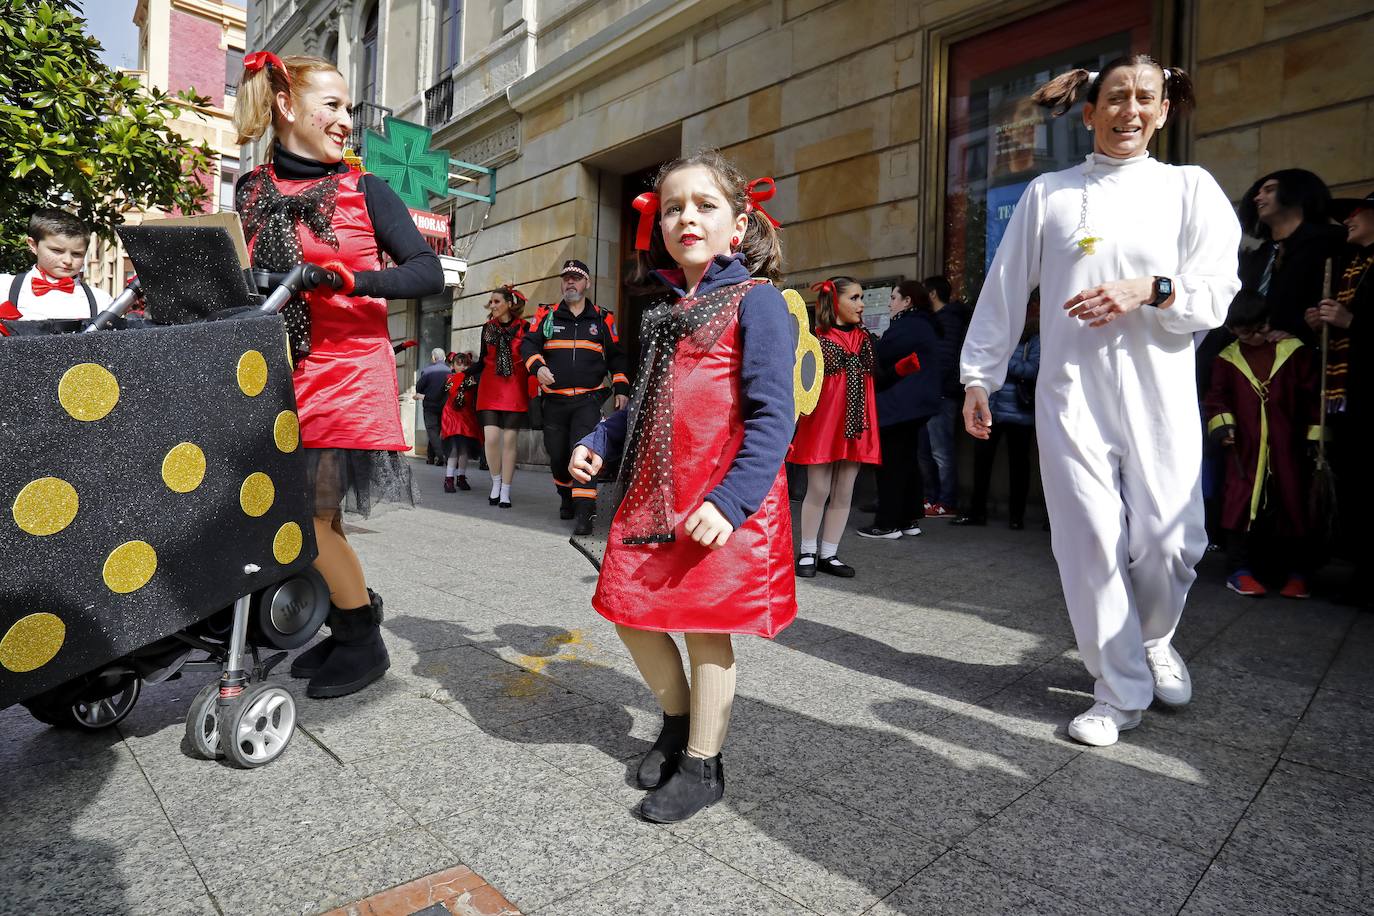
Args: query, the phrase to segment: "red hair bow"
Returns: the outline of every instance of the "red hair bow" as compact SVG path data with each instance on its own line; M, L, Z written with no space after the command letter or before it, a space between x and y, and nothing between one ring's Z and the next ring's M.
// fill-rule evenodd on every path
M749 182L746 186L746 201L745 206L746 212L757 211L767 219L775 229L782 225L763 208L762 203L773 198L776 191L776 185L773 177L760 177Z
M819 293L828 293L831 297L833 303L837 301L838 297L837 289L833 281L828 279L811 285L810 289Z
M271 51L257 51L245 56L243 62L245 72L255 73L266 67L276 67L290 85L290 74L280 57Z
M522 305L527 303L527 297L511 285L507 284L501 288L504 290L513 298L519 301Z
M653 192L644 192L634 199L632 206L640 214L636 233L635 246L636 250L643 251L650 251L653 226L660 207L660 198L658 194Z
M22 315L16 306L9 300L0 303L0 320L18 320L22 318Z

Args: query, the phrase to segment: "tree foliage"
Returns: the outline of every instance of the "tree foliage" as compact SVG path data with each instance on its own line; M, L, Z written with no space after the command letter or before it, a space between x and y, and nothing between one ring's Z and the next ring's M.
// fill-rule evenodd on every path
M137 77L112 69L99 60L100 43L86 32L74 0L0 0L0 179L0 270L8 271L27 265L26 229L29 215L39 207L59 207L75 213L99 232L108 236L128 211L154 207L199 210L210 194L196 175L211 173L213 154L207 144L196 145L169 126L188 106L207 105L209 100L188 91L173 95L142 86Z

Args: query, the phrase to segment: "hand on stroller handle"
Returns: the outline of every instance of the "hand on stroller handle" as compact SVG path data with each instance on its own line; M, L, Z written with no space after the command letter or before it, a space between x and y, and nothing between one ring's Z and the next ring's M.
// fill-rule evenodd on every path
M276 314L288 304L292 297L300 293L325 284L337 290L345 285L344 279L337 273L315 264L304 262L295 267L278 281L276 287L259 308L261 312L268 314ZM277 280L274 274L271 279Z

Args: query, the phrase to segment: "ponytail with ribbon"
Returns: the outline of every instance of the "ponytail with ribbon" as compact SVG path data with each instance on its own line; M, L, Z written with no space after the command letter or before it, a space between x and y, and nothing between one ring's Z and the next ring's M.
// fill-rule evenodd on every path
M501 288L505 293L507 298L513 301L518 301L523 307L527 302L527 297L513 286L509 284L505 284Z
M275 68L281 73L289 88L291 82L289 72L280 57L271 51L257 51L245 56L243 62L245 72L252 74L265 68Z

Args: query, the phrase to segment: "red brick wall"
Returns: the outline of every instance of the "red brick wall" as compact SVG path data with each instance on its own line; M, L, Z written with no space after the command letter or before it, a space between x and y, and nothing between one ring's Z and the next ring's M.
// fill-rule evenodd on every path
M222 30L220 25L173 8L170 12L169 83L165 90L172 93L193 87L199 94L208 96L215 107L224 107L225 53L220 46Z

